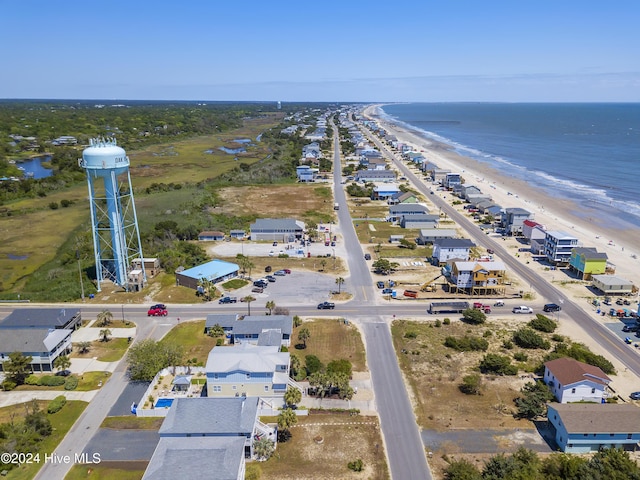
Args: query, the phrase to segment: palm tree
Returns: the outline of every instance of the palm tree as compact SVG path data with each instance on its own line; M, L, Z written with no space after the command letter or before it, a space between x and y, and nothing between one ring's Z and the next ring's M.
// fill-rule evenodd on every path
M266 302L265 307L266 308L269 310L269 313L267 314L271 315L273 310L275 307L276 306L274 301L271 300Z
M259 461L269 459L275 451L275 445L273 441L268 438L264 437L254 441L253 446L253 450L254 454Z
M320 270L324 271L326 264L327 263L324 259L320 261L320 262L322 269Z
M284 409L278 416L277 421L279 432L279 440L284 441L288 440L291 436L289 429L298 422L297 416L293 410L289 409Z
M302 327L298 334L298 340L302 341L304 345L304 348L306 348L306 341L311 337L311 333L307 327Z
M243 297L242 301L246 302L248 307L248 316L250 316L251 315L250 310L250 303L256 300L257 299L250 295Z
M71 361L67 355L61 355L55 359L53 364L54 368L55 368L60 371L68 369L71 365Z
M107 342L109 339L109 335L111 335L112 331L111 333L110 329L103 329L101 330L100 330L99 334L102 338L103 343L104 342Z
M338 294L340 294L341 290L341 285L345 283L345 279L342 277L338 277L335 282L338 286Z
M113 319L113 315L110 311L105 309L100 312L97 316L97 323L99 327L103 327L109 325Z
M89 351L91 347L91 342L87 341L81 341L83 342L78 342L77 345L79 353L83 354L89 352Z
M301 401L302 395L300 390L296 388L289 387L285 393L284 398L285 404L289 407L296 405Z

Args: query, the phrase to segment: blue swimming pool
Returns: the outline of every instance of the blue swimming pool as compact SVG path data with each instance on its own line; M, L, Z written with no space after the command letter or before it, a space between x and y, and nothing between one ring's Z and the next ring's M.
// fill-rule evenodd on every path
M167 408L171 406L173 401L173 399L167 398L160 398L162 399L158 399L155 405L155 408Z

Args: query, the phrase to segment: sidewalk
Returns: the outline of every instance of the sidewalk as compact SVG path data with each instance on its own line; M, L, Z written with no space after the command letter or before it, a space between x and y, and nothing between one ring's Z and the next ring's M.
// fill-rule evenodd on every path
M13 391L0 393L0 408L12 405L28 402L34 399L41 400L52 400L58 396L63 395L65 396L67 400L79 400L89 402L94 398L98 391L98 390L83 392L60 390L31 390L27 391Z

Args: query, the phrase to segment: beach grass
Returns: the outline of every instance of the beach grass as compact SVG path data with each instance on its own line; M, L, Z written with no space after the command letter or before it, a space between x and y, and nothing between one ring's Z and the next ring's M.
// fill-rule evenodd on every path
M306 355L316 355L325 366L332 360L346 359L351 362L353 371L367 371L366 362L366 354L360 333L353 324L345 324L343 319L314 319L310 321L306 321L299 327L294 328L292 335L292 344L291 353L297 355L303 365ZM298 333L302 327L309 329L311 335L306 343L307 347L300 349L298 345Z

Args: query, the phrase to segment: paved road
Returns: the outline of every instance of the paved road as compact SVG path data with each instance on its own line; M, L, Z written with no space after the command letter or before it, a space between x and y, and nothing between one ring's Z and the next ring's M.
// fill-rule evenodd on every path
M376 138L370 135L368 136L378 146L413 183L417 189L469 234L472 239L480 246L493 249L498 257L503 261L508 268L519 276L544 298L553 303L562 304L561 321L573 323L577 328L581 328L598 343L636 375L640 376L640 358L634 349L621 342L617 335L593 318L582 309L570 298L551 284L541 275L517 261L498 241L482 232L476 225L437 195L430 195L431 188L425 185L424 181L416 176L408 167L391 152Z

